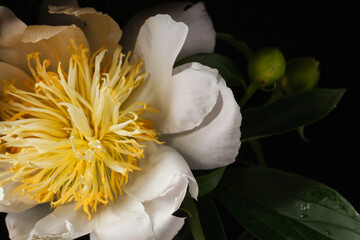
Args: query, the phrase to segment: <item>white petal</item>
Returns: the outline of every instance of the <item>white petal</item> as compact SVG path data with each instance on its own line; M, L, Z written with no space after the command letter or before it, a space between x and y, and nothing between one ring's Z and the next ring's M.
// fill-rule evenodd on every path
M4 98L3 97L3 94L1 90L2 86L2 81L5 80L9 82L10 82L14 79L16 79L15 83L14 83L17 88L23 88L27 86L28 85L23 84L23 81L31 82L34 81L30 77L30 76L20 69L12 65L2 62L0 62L0 99Z
M227 165L233 162L238 153L240 145L240 132L241 116L238 105L234 98L232 91L227 87L224 80L218 75L220 79L220 94L217 103L212 111L197 128L187 132L171 135L163 136L165 142L179 151L187 161L192 169L210 169Z
M91 233L90 234L90 240L99 240L99 239L95 233L93 232Z
M6 46L13 41L13 39L22 34L26 27L27 27L25 23L24 23L19 19L16 16L11 10L6 7L2 6L0 6L0 48Z
M26 57L28 53L39 52L43 55L40 56L41 60L48 59L52 62L48 70L56 71L58 60L60 60L64 69L67 69L71 54L67 47L70 47L70 39L74 39L78 46L83 43L84 47L88 47L88 43L82 31L74 25L70 26L31 26L26 28L24 32L10 43L4 48L0 48L0 59L3 61L18 67L27 73L31 74L28 68L27 58Z
M155 122L157 129L160 133L176 133L190 130L199 125L214 107L217 101L219 94L219 82L217 78L218 71L202 65L198 63L190 63L174 69L175 76L173 74L171 88L166 91L166 99L159 104L161 112L153 115L156 117Z
M17 188L19 184L14 182L10 182L9 184L4 183L2 187L0 187L0 212L15 213L24 211L37 205L37 203L35 200L31 200L29 197L25 196L21 196L15 193L13 193L13 190Z
M148 79L144 80L131 97L134 97L138 100L147 102L152 106L157 106L157 102L161 102L169 86L171 80L173 64L185 40L188 29L186 25L182 23L178 23L173 20L167 15L157 15L157 16L149 18L141 28L137 40L134 52L135 57L143 58L145 71L151 76Z
M51 210L49 209L49 205L38 205L33 208L27 210L19 213L8 213L5 219L6 221L6 225L9 232L9 235L10 239L17 240L26 240L29 238L31 230L32 230L38 220L39 220L48 214Z
M191 55L204 52L213 52L215 45L215 32L210 18L202 2L197 3L193 5L191 2L174 2L161 5L154 8L144 10L135 15L124 27L124 36L121 41L125 48L129 50L133 49L135 40L140 28L146 19L159 13L168 14L176 21L185 23L189 28L189 32L184 45L177 59L178 60Z
M216 34L211 20L207 12L203 3L201 2L195 4L184 12L185 13L178 16L180 17L174 20L183 22L189 26L189 32L184 45L177 59L179 60L192 55L199 53L204 53L213 52L215 47L215 40Z
M90 222L86 214L82 210L74 211L75 204L69 204L58 207L51 213L44 217L36 223L30 234L31 239L74 239L90 233Z
M141 171L136 171L130 174L128 183L124 186L124 191L131 196L133 196L138 200L142 202L147 202L166 195L166 193L174 189L178 189L177 194L183 195L183 188L179 188L179 184L186 189L186 186L183 185L184 181L188 184L189 182L190 192L195 199L198 193L198 187L195 179L189 167L181 155L177 151L170 147L163 145L148 144L145 150L145 159L138 162ZM176 210L178 206L180 206L182 199L176 202L176 205L173 210Z
M137 239L146 240L155 239L150 219L143 206L140 202L124 194L120 196L116 201L100 208L92 221L94 233L91 234L91 239L104 240L115 240L122 239L126 240Z
M89 42L92 52L96 51L102 47L106 47L109 51L110 56L112 56L113 51L117 48L122 32L118 25L108 14L104 14L99 12L92 8L63 7L59 7L51 6L49 8L49 12L55 14L65 14L76 17L81 20L81 26L79 26L84 32Z
M79 8L79 4L78 4L77 0L43 0L41 4L41 6L39 16L39 21L41 24L52 25L68 25L75 24L79 26L81 26L81 21L75 17L65 14L50 14L49 11L49 6L60 6L75 7Z
M57 26L37 25L30 25L32 26L28 26L24 32L24 34L22 40L25 43L36 43L44 39L48 39L52 37L57 35L68 28L68 26Z

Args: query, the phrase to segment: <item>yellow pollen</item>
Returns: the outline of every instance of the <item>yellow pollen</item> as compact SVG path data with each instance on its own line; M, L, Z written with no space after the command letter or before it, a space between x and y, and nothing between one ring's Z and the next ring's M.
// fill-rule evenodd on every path
M91 213L96 211L98 206L113 201L122 193L122 186L127 183L129 173L139 169L137 161L144 157L142 141L154 141L158 143L158 134L155 130L153 122L139 117L143 112L151 110L146 103L138 102L131 104L125 103L133 90L139 86L146 75L141 68L142 64L141 60L134 64L129 63L129 54L125 57L120 48L115 50L112 59L106 64L104 60L106 49L100 49L89 59L88 54L89 50L71 40L71 56L68 72L64 71L59 62L57 73L46 70L50 64L49 60L41 61L38 52L27 55L29 68L35 81L32 92L14 87L13 82L3 81L3 92L5 97L0 102L0 167L7 166L7 171L0 173L0 186L10 182L16 182L18 187L13 192L20 195L24 195L41 203L49 202L53 208L71 202L76 202L76 209L82 209L91 218Z

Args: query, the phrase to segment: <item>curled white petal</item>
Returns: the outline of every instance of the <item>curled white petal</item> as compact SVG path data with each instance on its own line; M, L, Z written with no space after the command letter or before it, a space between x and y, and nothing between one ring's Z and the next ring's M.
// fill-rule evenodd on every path
M190 169L185 161L180 154L173 149L167 146L158 146L151 144L147 146L147 157L146 161L141 162L139 166L143 171L134 172L129 178L129 181L124 190L127 194L144 203L145 209L149 216L153 225L153 229L156 239L172 239L180 229L184 223L184 219L176 217L172 215L180 206L184 198L188 188L190 193L193 198L197 198L198 188L196 181Z
M212 111L207 115L202 123L197 127L190 131L176 134L163 135L163 140L168 144L178 150L187 161L192 169L211 169L227 165L235 161L240 145L240 135L241 115L239 107L234 98L232 91L227 87L225 82L219 74L218 76L219 80L220 92L217 102Z
M183 200L186 193L189 180L183 175L178 175L177 184L172 188L160 197L151 201L144 203L145 209L153 223L153 229L157 240L158 239L171 240L178 232L184 224L184 218L177 217L172 215L180 206Z

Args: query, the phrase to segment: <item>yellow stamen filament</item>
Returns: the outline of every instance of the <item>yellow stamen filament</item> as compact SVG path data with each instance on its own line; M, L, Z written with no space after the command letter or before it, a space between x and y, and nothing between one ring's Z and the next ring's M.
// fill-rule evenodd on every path
M144 157L142 141L157 141L158 135L152 122L140 117L143 112L150 110L145 103L124 104L134 89L139 86L146 74L141 71L142 60L132 65L129 62L129 54L125 57L118 48L107 65L102 63L107 49L100 49L88 60L88 49L76 45L74 41L71 41L71 56L68 72L64 72L59 62L57 73L46 70L50 64L49 59L41 62L38 51L28 55L28 66L36 82L31 92L16 88L12 83L4 81L3 90L5 97L0 103L0 139L0 164L9 164L13 167L0 174L0 184L2 185L11 181L18 182L18 187L13 191L20 195L26 195L40 203L50 202L51 206L56 207L69 202L77 202L75 209L82 208L91 219L91 212L95 212L99 204L106 204L119 196L122 192L122 185L127 183L129 173L139 169L137 161Z

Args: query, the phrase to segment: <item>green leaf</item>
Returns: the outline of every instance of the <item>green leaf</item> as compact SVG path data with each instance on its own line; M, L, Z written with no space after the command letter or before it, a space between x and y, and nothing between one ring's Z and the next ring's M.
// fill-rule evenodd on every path
M337 240L360 240L360 216L349 203L340 194L328 187L318 182L296 175L287 173L277 170L266 168L254 168L228 169L227 173L223 178L224 180L214 192L215 196L240 223L254 235L263 240Z
M187 194L183 201L182 206L182 208L186 209L185 213L186 212L188 216L188 220L190 225L191 230L194 240L205 240L205 237L203 233L202 226L200 220L199 214L195 203L193 199L191 198L190 194Z
M197 177L196 180L198 184L199 188L199 192L198 196L202 196L207 194L211 192L218 184L225 170L225 167L220 167L209 174L202 176Z
M219 54L213 53L203 53L194 55L181 60L175 63L174 67L182 65L186 63L197 62L212 68L216 68L219 72L219 74L223 77L226 82L228 86L236 86L241 85L246 87L246 82L242 76L238 68L233 61L229 58L225 56Z
M219 214L215 205L212 198L211 194L207 195L199 198L199 202L198 206L201 222L203 227L206 240L227 240L226 234Z
M232 46L238 51L244 55L247 59L249 59L253 56L253 52L249 46L244 42L236 39L236 38L229 34L225 33L217 33L216 36L217 38L222 40L226 42Z
M250 143L250 145L252 148L254 152L258 162L258 165L262 167L266 167L267 166L265 158L265 156L262 145L261 144L258 140L252 140L248 142Z
M256 237L251 234L250 232L246 231L238 237L237 240L254 240Z
M243 118L242 123L242 141L253 139L284 133L315 122L326 116L336 105L339 102L345 91L344 89L311 89L313 90L304 91L282 98L274 102L264 106L243 110L242 113Z

